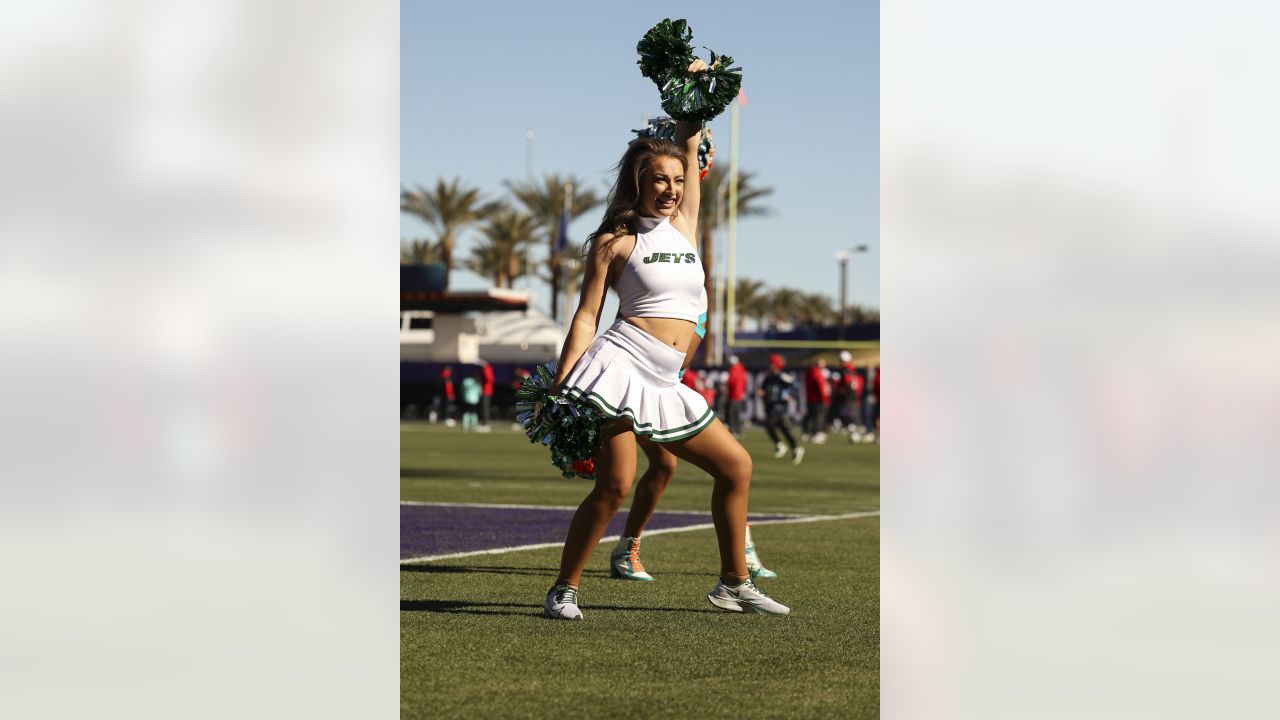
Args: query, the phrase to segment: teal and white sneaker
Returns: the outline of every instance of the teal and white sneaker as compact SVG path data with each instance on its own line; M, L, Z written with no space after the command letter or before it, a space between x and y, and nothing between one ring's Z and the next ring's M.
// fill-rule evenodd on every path
M772 578L777 577L777 573L764 567L755 548L751 535L750 525L748 523L746 531L746 563L752 579L761 578Z
M747 579L737 586L727 586L722 579L708 596L709 601L717 608L733 612L751 612L772 615L788 615L791 609L775 601L755 585L751 580Z
M578 597L577 590L566 585L557 585L550 590L545 601L543 614L546 618L583 621L583 615L578 605Z
M645 569L638 557L640 538L622 537L611 553L610 562L611 577L620 579L642 581L653 581L654 579Z

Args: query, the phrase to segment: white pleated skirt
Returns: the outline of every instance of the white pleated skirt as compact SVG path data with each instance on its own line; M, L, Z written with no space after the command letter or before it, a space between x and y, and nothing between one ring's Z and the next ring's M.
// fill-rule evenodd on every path
M679 381L685 354L619 318L613 325L595 340L570 372L563 386L566 396L587 402L608 418L629 418L636 434L646 435L656 442L671 442L690 438L712 422L714 414L703 396Z

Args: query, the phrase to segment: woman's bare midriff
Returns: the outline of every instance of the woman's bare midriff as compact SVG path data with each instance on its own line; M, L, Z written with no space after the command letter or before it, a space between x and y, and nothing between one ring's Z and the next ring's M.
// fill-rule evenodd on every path
M624 317L626 322L637 327L668 345L682 352L687 352L694 335L695 323L685 320L673 318L651 317Z

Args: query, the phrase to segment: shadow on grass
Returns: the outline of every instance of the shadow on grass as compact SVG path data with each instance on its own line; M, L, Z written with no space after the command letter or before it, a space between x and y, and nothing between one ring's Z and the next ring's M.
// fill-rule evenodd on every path
M439 574L458 574L481 573L554 577L558 571L556 567L539 568L496 566L457 566L422 564L400 564L400 572ZM611 575L608 570L589 569L583 571L583 576L595 578L607 578ZM707 573L662 571L662 576L707 576Z
M540 568L500 566L461 566L418 564L400 564L400 572L439 574L460 574L479 573L523 575L554 577L558 569L554 567ZM598 576L608 575L606 571L589 571L584 572L585 575Z
M525 475L503 472L499 478L492 469L480 468L446 467L406 467L402 466L400 470L400 479L471 479L492 480L499 479L504 481L515 480L544 480L546 475Z
M542 606L515 603L501 603L443 600L400 600L400 611L406 612L461 613L487 615L542 616ZM724 612L710 609L592 605L584 606L585 612L602 611L666 612L704 614L718 614Z

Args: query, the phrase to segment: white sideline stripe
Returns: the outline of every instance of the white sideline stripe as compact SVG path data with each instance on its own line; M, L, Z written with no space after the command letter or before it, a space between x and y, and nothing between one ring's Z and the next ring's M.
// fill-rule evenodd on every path
M400 505L420 506L463 507L503 509L533 509L574 511L579 506L559 506L515 504L462 503L450 502L407 501L401 500ZM709 515L709 511L667 510L663 509L656 512L670 514ZM760 515L788 517L811 517L811 515L800 513L779 513L761 512ZM757 521L752 521L753 526Z
M561 547L564 542L552 542L446 554L423 556L401 559L400 565L474 556ZM801 523L840 520L879 516L881 511L867 511L834 515L819 515L757 521L751 522L752 526L771 524ZM646 531L644 536L700 530L714 529L714 524L707 523L676 528L668 528ZM617 534L602 538L601 543L615 542L621 538Z

